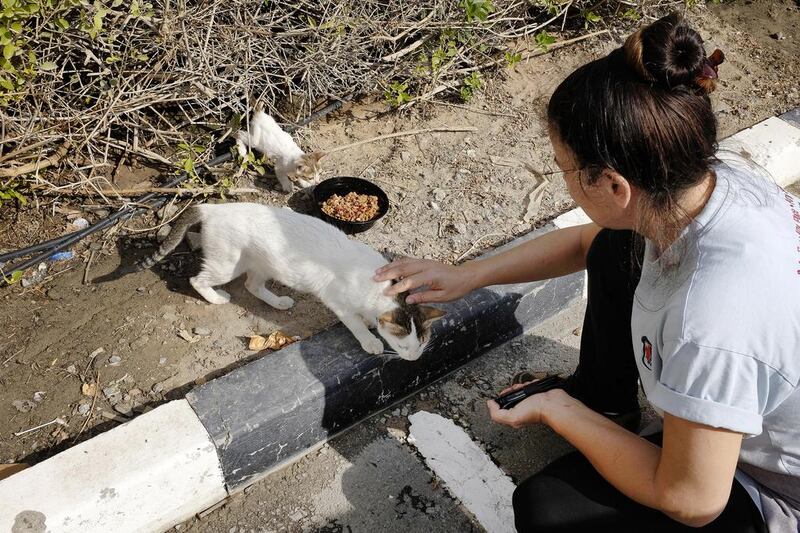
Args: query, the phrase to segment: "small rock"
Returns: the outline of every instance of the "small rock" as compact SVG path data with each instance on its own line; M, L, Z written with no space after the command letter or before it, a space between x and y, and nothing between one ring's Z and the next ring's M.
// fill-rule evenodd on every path
M122 360L122 358L116 355L112 355L109 359L108 361L110 366L119 366Z
M572 333L575 336L580 336L581 334L581 327L577 327L579 328L574 329Z
M770 37L776 40L784 40L785 38L785 34L784 36L783 32L778 32L770 35Z
M443 190L439 188L434 188L433 191L434 198L437 202L441 202L445 199L447 195L446 191Z
M78 413L82 416L87 416L89 413L91 407L90 404L84 403L85 404L80 404L78 407Z
M24 412L22 413L28 412L33 409L36 405L29 400L16 400L12 402L12 406L16 408L20 412Z
M93 397L97 394L97 385L94 383L83 383L81 390L84 396Z
M129 415L132 411L132 406L130 402L123 401L118 403L114 406L114 410L121 414L125 415Z
M77 374L77 369L75 365L73 363L66 368L66 372L73 375Z
M401 161L404 162L409 162L412 158L410 152L406 151L402 151L400 155Z
M167 358L165 357L161 357L158 364L162 366L167 363Z
M146 290L147 289L143 286L141 286L137 288L137 292L144 293Z
M115 384L108 387L102 389L103 394L104 394L107 399L111 399L111 398L119 395L120 391L118 385Z
M160 393L165 389L165 385L164 382L160 382L155 384L152 386L152 391L155 393Z
M197 342L198 339L190 334L189 332L184 329L182 329L178 331L178 336L180 337L187 342L192 343Z
M194 327L193 330L194 334L201 336L207 336L211 335L211 330L207 328L203 327Z
M408 409L404 407L400 410L400 415L403 416L407 416L409 413Z
M75 219L71 222L71 226L78 230L87 228L89 225L89 221L84 218L80 217Z
M400 416L400 411L399 409L395 409L392 413L392 416Z
M430 203L429 201L429 205L434 211L438 211L441 209L439 205L435 202L431 201Z
M157 215L160 219L170 219L176 214L179 209L177 205L171 204L165 204L162 208L158 210Z
M133 398L134 398L141 395L142 391L138 388L133 388L128 391L128 395Z
M45 391L38 391L34 393L33 398L34 402L39 403L40 403L45 399L46 393Z
M469 149L465 151L467 156L468 157L472 159L476 158L477 154L477 152L476 151L472 149Z
M158 243L159 242L163 242L170 233L171 231L171 226L168 224L164 224L158 231L156 235Z

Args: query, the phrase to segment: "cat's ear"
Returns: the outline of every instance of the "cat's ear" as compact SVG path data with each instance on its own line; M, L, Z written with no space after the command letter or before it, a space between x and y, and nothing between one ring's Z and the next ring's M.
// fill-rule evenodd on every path
M382 314L378 316L378 321L381 325L390 324L396 324L396 318L394 312L390 311Z
M326 152L322 151L314 151L308 154L307 155L308 159L311 164L315 164L321 160L323 158L328 155Z
M419 307L423 317L423 325L427 327L432 323L446 315L445 311L435 307L423 305Z

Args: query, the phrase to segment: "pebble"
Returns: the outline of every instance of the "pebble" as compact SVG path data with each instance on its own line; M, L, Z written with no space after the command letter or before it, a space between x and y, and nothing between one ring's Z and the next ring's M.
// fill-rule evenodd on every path
M467 157L474 159L477 155L477 153L476 151L472 149L467 149L466 152Z
M101 389L106 398L110 399L115 396L117 396L121 393L117 384Z
M577 327L579 328L574 329L572 333L572 334L576 336L580 336L581 334L581 327Z
M770 35L770 37L771 37L776 40L784 40L785 38L785 34L784 36L783 32L778 32Z
M161 357L158 364L162 366L167 363L167 358L165 357Z
M129 397L133 398L141 395L142 391L138 388L133 388L128 391L128 393Z
M156 235L158 242L163 242L170 233L171 231L171 227L168 223L159 229Z
M410 161L412 157L409 151L402 151L400 155L401 160L404 162L408 162Z
M138 293L139 292L142 293L146 291L146 288L143 286L141 286L136 289Z
M83 403L78 406L78 413L83 416L87 416L90 410L91 406L87 403Z
M22 413L28 412L35 407L35 404L29 400L16 400L12 402L12 406L16 408L20 412L24 412Z
M36 403L40 403L45 399L46 393L46 392L42 391L38 391L33 394L33 399Z
M439 188L434 188L433 191L434 199L439 202L443 201L446 197L447 195L446 191L443 190Z
M211 335L211 330L207 328L203 327L194 327L193 330L194 334L201 336L207 336Z
M158 210L157 214L160 219L167 219L172 218L172 216L176 214L179 209L177 205L171 204L165 204L162 208Z
M75 365L73 363L66 368L66 372L70 374L77 374L77 369Z
M122 358L116 355L112 355L109 359L108 361L110 366L117 366L121 363L122 359Z
M114 406L114 410L124 415L129 415L132 411L132 406L130 402L123 401L118 403Z
M164 389L165 387L164 382L160 382L155 384L152 386L152 391L155 393L161 393Z

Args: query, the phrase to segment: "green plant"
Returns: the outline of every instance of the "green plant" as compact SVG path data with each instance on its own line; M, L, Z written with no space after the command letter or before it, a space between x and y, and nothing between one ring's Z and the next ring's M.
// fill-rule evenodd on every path
M10 276L6 276L1 270L0 274L7 285L11 285L16 283L23 277L23 272L19 270L12 272Z
M638 21L641 17L640 13L634 8L629 8L620 14L620 18L632 21Z
M518 63L522 60L522 54L518 52L513 53L508 51L505 51L504 58L508 67L512 68Z
M495 8L491 0L461 0L460 5L465 11L466 15L466 19L468 22L481 21L485 21L492 12L494 12Z
M559 0L536 0L536 4L546 8L546 9L550 15L554 15L558 13L561 7Z
M602 17L598 15L591 10L587 10L582 12L582 16L584 20L584 28L587 29L591 26L596 24L602 21Z
M466 102L471 99L475 92L479 91L483 86L483 80L482 76L479 72L475 71L464 79L459 92L462 99Z
M384 93L384 100L393 107L398 107L403 104L410 101L413 97L407 92L408 88L408 82L392 82Z
M196 170L195 163L196 157L205 151L205 147L184 143L178 143L178 152L181 157L179 170L175 171L178 173L185 172L189 175L189 186L201 184L201 180Z
M541 31L535 35L535 41L538 47L544 51L548 50L549 46L555 43L556 39L545 31Z
M12 178L4 183L0 183L0 206L7 201L17 201L23 205L27 203L26 199L18 189L19 186L15 178Z

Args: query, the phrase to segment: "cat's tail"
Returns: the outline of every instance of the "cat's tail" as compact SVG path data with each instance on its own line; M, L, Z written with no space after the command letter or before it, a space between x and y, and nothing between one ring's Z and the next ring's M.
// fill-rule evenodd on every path
M170 232L164 240L156 252L143 260L137 265L137 270L142 270L147 269L159 262L176 248L184 238L189 228L201 221L201 215L199 210L195 205L187 209L175 222Z

